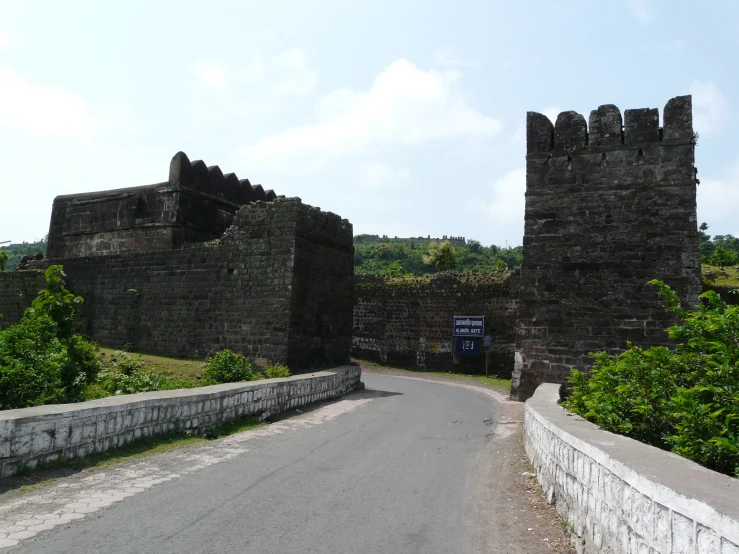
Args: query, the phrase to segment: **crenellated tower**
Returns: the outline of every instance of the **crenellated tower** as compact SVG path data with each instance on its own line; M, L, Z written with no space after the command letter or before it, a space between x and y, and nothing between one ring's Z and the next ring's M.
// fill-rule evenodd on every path
M592 363L588 352L606 349L613 353L626 349L628 342L638 345L669 344L664 329L672 322L663 308L655 287L645 284L653 278L661 279L677 291L685 306L695 305L702 290L696 218L696 177L691 96L673 97L664 107L662 128L657 109L625 110L623 119L616 105L604 105L591 112L589 121L574 111L560 113L554 125L542 113L527 113L527 182L519 313L516 334L516 364L512 385L512 397L525 401L541 382L564 382L572 367L587 370Z

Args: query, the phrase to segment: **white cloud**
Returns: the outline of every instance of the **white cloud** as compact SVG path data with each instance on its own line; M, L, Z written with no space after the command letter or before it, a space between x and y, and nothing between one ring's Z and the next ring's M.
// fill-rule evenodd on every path
M702 135L705 136L719 131L722 126L725 117L727 106L727 102L721 90L715 83L710 81L704 82L694 81L690 86L689 90L692 95L694 129Z
M738 230L736 220L736 206L739 206L739 163L735 163L722 178L700 178L701 183L697 188L697 201L699 222L707 222L710 226L718 234L736 233ZM724 229L721 233L718 229Z
M526 172L524 168L516 168L493 182L491 186L492 192L492 201L487 204L489 214L494 218L496 225L505 224L522 224L524 218L525 204Z
M267 59L260 55L255 56L237 68L230 67L220 61L208 59L197 60L189 69L198 84L204 88L219 91L230 89L238 92L239 97L244 95L243 85L252 85L255 91L268 95L301 96L306 95L313 91L317 83L317 76L309 67L300 49L291 49Z
M491 182L483 189L486 195L473 194L467 201L467 210L473 214L472 218L479 223L479 227L488 231L488 234L496 237L496 244L514 246L521 244L524 228L526 173L525 168L518 168L512 170Z
M37 135L89 135L100 128L103 122L93 117L89 108L83 100L57 86L45 86L31 83L7 66L0 66L0 127L7 127L19 132Z
M190 68L190 72L195 76L197 80L203 87L210 88L219 89L223 88L226 82L226 69L216 62L204 60L199 60Z
M0 48L4 49L7 48L11 48L20 45L21 43L20 39L4 30L0 29Z
M562 112L566 110L558 106L553 107L548 107L541 111L542 114L548 117L548 118L552 124L555 124L558 116Z
M303 96L310 93L315 89L317 82L317 75L308 66L301 51L297 49L292 49L277 56L272 60L276 75L275 91L279 94Z
M480 62L475 60L462 58L456 55L453 49L446 49L435 52L437 60L443 67L458 68L478 68L482 66Z
M319 102L316 107L316 123L294 128L265 137L256 143L241 149L240 155L254 167L281 169L297 168L301 171L323 167L335 159L347 155L368 152L379 146L415 145L445 138L480 135L493 135L499 132L501 123L468 106L464 98L456 89L459 74L421 70L407 60L401 59L392 63L376 77L369 92L357 92L347 89L337 89Z
M653 17L653 10L654 0L626 0L626 6L633 16L643 23L647 23L651 21Z
M399 168L393 168L380 163L369 163L362 166L360 173L360 181L366 188L377 189L390 187L394 188L409 181L410 179L410 170Z

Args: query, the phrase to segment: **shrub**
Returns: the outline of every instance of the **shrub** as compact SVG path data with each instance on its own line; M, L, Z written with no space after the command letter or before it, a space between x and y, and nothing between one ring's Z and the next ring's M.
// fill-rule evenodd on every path
M264 369L264 374L266 378L281 378L290 377L291 373L288 367L284 365L272 363L269 363Z
M70 362L67 351L56 336L56 325L47 315L35 318L24 318L19 323L0 333L0 409L8 409L21 408L65 401L66 392L62 375L62 368L69 368Z
M227 349L218 352L208 359L203 377L205 382L211 384L246 381L256 380L261 378L260 374L255 372L251 360L240 354Z
M73 334L73 316L82 299L69 292L64 285L64 275L61 266L50 266L46 271L46 288L41 291L19 323L0 333L0 409L19 408L57 402L73 402L81 400L85 388L95 377L100 369L97 353L97 346Z
M603 352L594 354L594 365L588 376L574 369L570 379L571 395L563 402L564 406L604 428L674 452L717 471L739 476L739 306L727 306L713 290L700 295L705 303L694 311L683 310L675 292L662 282L654 279L650 283L658 286L666 308L677 316L678 324L667 329L668 336L677 342L676 348L654 347L647 349L632 346L622 354L610 355Z

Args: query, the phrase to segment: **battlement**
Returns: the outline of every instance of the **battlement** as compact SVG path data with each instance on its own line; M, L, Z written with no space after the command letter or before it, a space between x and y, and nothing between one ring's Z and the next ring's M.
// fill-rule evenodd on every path
M261 184L252 185L248 179L239 179L235 173L224 174L218 165L208 166L201 160L190 161L187 155L180 151L172 158L170 165L168 184L173 187L181 187L220 198L238 205L242 205L252 202L261 201L272 202L277 196L273 190L265 191Z
M78 194L57 196L54 201L50 225L48 254L50 258L66 258L107 254L170 250L187 243L195 243L219 238L231 224L240 206L256 202L272 202L279 198L273 190L265 191L262 185L252 185L248 179L239 179L235 173L224 174L218 165L207 166L202 160L190 161L185 153L179 151L170 161L168 181L136 187Z
M690 144L694 139L692 120L692 97L688 95L673 98L666 103L663 112L663 126L659 127L659 111L655 108L633 109L625 110L623 120L619 108L611 104L602 105L590 113L589 121L575 111L567 111L559 114L554 125L545 115L535 112L527 112L527 155L531 157L572 155L586 150L598 152L622 148L636 148L652 143L667 145Z

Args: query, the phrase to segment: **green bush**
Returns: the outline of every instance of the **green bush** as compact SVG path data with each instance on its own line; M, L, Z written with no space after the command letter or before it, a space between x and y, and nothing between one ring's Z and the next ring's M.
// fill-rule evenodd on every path
M71 364L67 351L56 336L56 326L48 316L33 318L24 318L19 323L0 333L0 409L21 408L65 401L66 392L62 375L62 368L67 368Z
M290 377L291 373L288 367L284 365L272 363L269 363L264 369L264 374L266 378L281 378Z
M46 271L46 287L39 294L18 324L0 332L0 409L20 408L58 402L74 402L82 399L84 389L95 377L100 369L97 353L97 346L73 334L73 316L82 299L70 293L64 285L64 275L61 266L50 266Z
M717 471L739 476L739 306L727 306L714 291L708 291L701 296L705 303L694 311L683 310L676 294L660 280L649 282L658 286L666 308L677 316L679 323L667 329L668 336L677 342L676 348L653 347L646 349L632 346L622 354L610 355L603 352L594 354L594 364L588 376L574 369L570 379L571 394L562 405L607 430L625 435L674 452Z
M261 378L260 374L254 371L254 367L249 359L241 354L235 353L228 349L216 353L207 360L206 367L203 378L206 383L211 384L234 382L257 380Z

